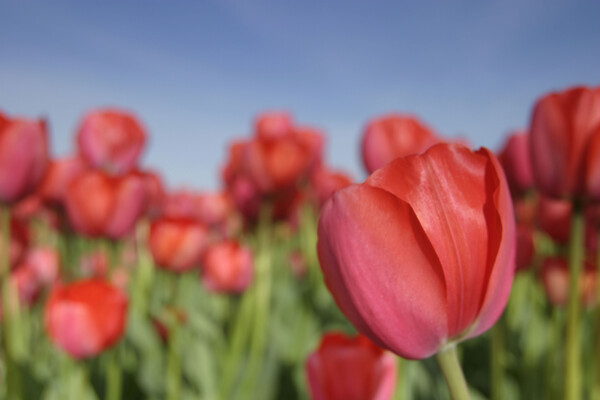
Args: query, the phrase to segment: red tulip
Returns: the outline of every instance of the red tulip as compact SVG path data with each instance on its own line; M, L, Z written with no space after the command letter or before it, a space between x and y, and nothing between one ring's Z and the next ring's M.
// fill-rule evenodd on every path
M534 187L534 183L529 144L529 137L527 132L519 131L510 134L502 150L498 155L498 159L502 166L506 175L507 180L513 196L518 196L523 194Z
M38 248L28 252L24 260L11 274L11 281L16 287L19 299L21 304L31 305L38 297L44 287L49 287L57 281L59 269L59 258L58 254L55 250L47 248Z
M537 186L543 194L553 197L570 197L600 199L600 88L575 87L562 92L551 93L543 97L536 103L532 116L530 130L530 144L532 163Z
M311 188L314 192L313 196L316 198L316 201L319 206L323 204L334 192L351 184L352 180L349 175L342 172L334 171L329 170L326 166L319 166L314 172L311 177Z
M66 158L51 160L38 190L38 194L45 202L62 206L67 189L70 183L76 178L81 175L87 170L87 166L81 158L77 157L70 157Z
M293 130L293 123L291 115L285 112L270 112L261 114L255 119L255 131L258 138L265 140L274 140L292 134Z
M390 399L393 393L396 381L396 365L393 356L375 345L363 336L348 337L341 333L328 333L323 336L319 348L308 357L306 368L311 396L313 400L385 400Z
M369 174L390 162L398 157L402 157L413 154L420 154L439 141L431 130L415 117L407 115L395 114L390 114L369 121L364 131L362 141L362 157L365 168Z
M150 217L154 217L161 214L165 205L166 199L166 195L162 181L159 175L155 172L142 170L135 170L134 173L142 178L144 184L147 201L145 214Z
M43 120L36 121L21 119L9 119L0 114L0 203L13 203L21 199L34 190L42 178L48 161L47 135L46 124Z
M405 358L418 359L431 356L448 344L477 336L491 327L504 309L513 280L515 265L515 224L510 194L503 172L496 158L486 148L473 152L460 145L438 144L423 154L397 159L374 173L363 184L350 186L335 193L322 208L318 230L318 254L325 281L339 307L359 331L381 346L389 349Z
M247 247L240 245L236 240L228 240L211 245L207 250L203 258L202 275L202 279L206 287L213 292L240 293L245 290L252 280L253 276L253 259L251 251Z
M518 224L516 230L517 245L516 248L516 266L517 270L523 270L532 266L535 254L535 244L531 227L522 224Z
M564 258L548 258L543 261L540 273L540 277L550 303L556 306L563 307L567 305L569 289L569 272L567 262ZM593 265L586 261L579 282L582 303L587 306L593 305L596 298L597 288L597 272Z
M70 222L77 231L91 237L104 236L115 239L120 238L131 232L146 206L146 195L143 180L138 176L131 174L120 176L111 176L99 171L95 170L86 172L71 182L67 191L66 206Z
M127 299L121 291L108 283L97 279L89 279L62 286L57 286L52 290L45 308L45 327L50 338L55 344L74 358L79 359L97 355L118 341L122 336L125 328L127 308Z
M16 266L20 262L26 251L29 244L29 232L27 226L17 218L11 216L10 227L11 232L10 241L8 245L9 261L11 268ZM0 254L2 257L7 248L4 236L0 238Z
M87 114L83 119L77 133L77 140L80 153L93 167L102 168L111 173L124 173L130 171L136 164L146 141L146 134L139 121L132 115L117 109L107 109L103 110L96 110Z
M201 258L206 248L208 241L208 231L204 225L192 219L167 217L163 217L153 221L150 228L149 243L149 247L156 264L160 267L175 272L183 272L200 265Z

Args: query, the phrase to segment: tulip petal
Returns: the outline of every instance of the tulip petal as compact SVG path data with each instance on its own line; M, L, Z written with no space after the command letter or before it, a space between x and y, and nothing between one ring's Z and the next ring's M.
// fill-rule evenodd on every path
M359 330L380 346L385 347L406 358L423 358L434 354L447 337L446 304L446 293L442 268L437 257L418 220L408 204L383 190L363 185L353 185L336 192L324 206L319 222L317 250L327 285L338 305Z

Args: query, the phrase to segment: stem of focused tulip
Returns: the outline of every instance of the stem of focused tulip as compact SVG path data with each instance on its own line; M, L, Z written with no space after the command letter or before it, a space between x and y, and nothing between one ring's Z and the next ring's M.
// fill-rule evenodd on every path
M504 375L505 354L504 353L504 333L505 325L503 316L501 316L494 327L491 329L490 346L490 359L491 363L490 367L491 375L491 400L500 400L504 399L503 391Z
M436 354L436 358L444 376L450 393L453 400L469 400L470 396L467 383L464 377L464 375L456 353L456 344L450 344Z
M584 221L583 208L580 203L574 201L571 224L569 248L569 293L567 315L566 340L565 361L565 400L579 400L581 396L581 307L581 300L580 287L579 283L583 262Z
M397 375L396 387L395 394L395 400L406 400L406 389L407 389L405 380L406 376L405 371L406 364L406 360L400 357L396 357Z

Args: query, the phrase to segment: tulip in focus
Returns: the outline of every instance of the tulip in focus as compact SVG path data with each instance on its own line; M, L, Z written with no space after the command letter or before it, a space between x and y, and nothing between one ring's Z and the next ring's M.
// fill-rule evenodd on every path
M202 273L202 279L206 287L213 292L232 293L240 293L244 291L252 281L253 275L253 261L252 252L246 247L233 240L228 240L211 245L207 250L203 258Z
M91 166L102 169L107 172L120 174L128 172L134 168L143 149L146 139L146 134L140 122L131 114L115 109L96 110L85 115L79 127L77 134L77 141L80 154L84 157Z
M149 237L148 241L150 250L157 266L173 272L183 272L200 265L201 259L209 240L208 231L204 225L192 219L186 218L163 217L153 221L151 224Z
M369 174L390 162L396 158L414 154L420 154L439 141L431 130L415 117L406 115L396 114L389 114L369 121L364 131L361 146L362 158L365 168Z
M387 400L391 398L396 382L396 365L393 356L375 345L363 336L349 337L341 333L328 333L323 336L319 348L308 357L306 368L311 396L313 400Z
M335 193L323 207L319 221L317 250L325 281L337 304L358 330L379 345L405 358L414 359L426 358L454 343L480 335L494 325L506 305L515 270L515 223L509 189L500 165L494 155L484 148L474 152L460 145L438 144L429 149L426 153L397 159L374 173L363 184L350 186Z
M66 198L66 206L70 222L78 232L91 237L105 236L114 239L121 238L131 232L144 211L146 206L146 194L143 180L135 174L129 174L121 176L112 176L97 170L91 170L79 176L68 187Z
M56 286L52 291L45 306L45 325L48 335L53 343L74 358L79 359L96 356L115 343L122 337L125 327L128 302L126 297L121 291L105 281L97 279L89 279L62 286Z
M16 202L35 190L43 176L48 162L48 152L46 123L42 120L37 121L21 119L8 119L0 113L0 203L11 204Z

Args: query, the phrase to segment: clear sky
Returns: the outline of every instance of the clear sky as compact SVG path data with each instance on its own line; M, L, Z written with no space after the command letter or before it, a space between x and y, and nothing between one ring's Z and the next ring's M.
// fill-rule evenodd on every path
M0 1L0 109L12 114L49 117L53 154L62 155L72 152L74 131L83 112L96 107L117 106L136 112L152 136L142 164L160 170L171 188L186 186L202 189L219 188L219 168L225 158L226 145L232 138L249 135L254 114L264 110L283 109L291 111L299 123L321 128L327 135L327 160L330 165L350 171L358 180L364 177L359 156L360 133L367 119L391 111L415 113L442 135L467 137L473 145L498 149L507 131L527 125L532 104L539 95L575 84L600 85L600 1L511 0L485 1L408 0L404 1L303 0L143 1Z

